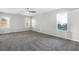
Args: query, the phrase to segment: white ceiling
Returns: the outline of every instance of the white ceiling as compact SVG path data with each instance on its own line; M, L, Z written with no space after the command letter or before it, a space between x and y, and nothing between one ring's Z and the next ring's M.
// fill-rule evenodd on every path
M28 14L24 13L26 12L25 9L26 8L0 8L0 12L3 13L7 13L18 14L22 15L33 16L38 14L43 13L57 9L58 8L30 8L31 11L36 11L36 13L32 13Z
M36 11L36 13L34 13L26 14L25 8L0 8L0 13L5 13L18 14L19 15L20 13L20 15L33 16L43 13L55 10L59 9L58 10L58 12L63 11L68 11L66 12L71 11L78 9L79 8L30 8L30 11Z

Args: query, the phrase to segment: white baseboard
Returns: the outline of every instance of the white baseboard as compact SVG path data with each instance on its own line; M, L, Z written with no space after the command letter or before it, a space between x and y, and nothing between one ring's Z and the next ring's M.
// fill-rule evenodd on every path
M66 36L65 37L60 35L57 35L57 32L56 34L52 33L52 34L44 32L43 32L36 30L33 29L33 31L40 32L38 33L43 33L49 35L58 37L66 39L70 39L69 40L71 39L70 34L66 34Z
M10 33L15 32L26 31L31 30L28 28L17 28L19 29L13 28L15 29L5 29L0 32L0 34Z

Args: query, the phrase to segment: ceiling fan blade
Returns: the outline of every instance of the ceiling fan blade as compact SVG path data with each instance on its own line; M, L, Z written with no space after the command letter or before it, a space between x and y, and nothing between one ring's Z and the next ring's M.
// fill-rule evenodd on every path
M36 13L36 11L28 11L32 13Z
M33 11L29 8L25 8L26 13L27 11L31 13L36 13L36 11Z

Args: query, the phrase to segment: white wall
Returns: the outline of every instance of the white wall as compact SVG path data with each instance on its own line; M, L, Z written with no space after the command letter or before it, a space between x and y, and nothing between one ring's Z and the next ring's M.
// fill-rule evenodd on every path
M27 23L27 19L29 19L31 18L21 15L10 14L2 13L4 14L0 14L0 17L9 17L10 19L10 27L9 28L1 29L0 28L0 33L8 33L13 32L24 31L29 30L29 27L26 27L25 24L25 18ZM26 25L27 25L27 24L26 23Z
M76 10L72 12L69 13L69 18L71 21L71 28L72 36L72 40L77 41L79 42L79 9L77 10Z
M69 23L68 26L68 31L67 32L63 31L58 31L56 27L56 15L57 13L66 12L65 10L60 10L62 11L58 10L60 11L57 10L56 11L52 11L47 13L41 14L38 15L33 17L32 20L33 24L32 22L33 30L34 31L35 31L47 34L60 37L63 38L70 39L71 38L70 31L69 33L70 29L69 31L70 25Z

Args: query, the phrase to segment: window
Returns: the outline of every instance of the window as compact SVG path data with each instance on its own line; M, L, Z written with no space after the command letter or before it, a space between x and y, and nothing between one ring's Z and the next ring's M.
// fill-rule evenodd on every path
M9 28L9 18L7 17L4 17L0 18L0 28Z
M31 26L31 17L27 17L25 20L25 26L26 28L30 28Z
M60 30L67 31L67 24L68 22L67 17L67 13L60 13L56 15L57 17L57 29Z
M33 18L32 21L32 27L35 28L36 26L36 19Z

